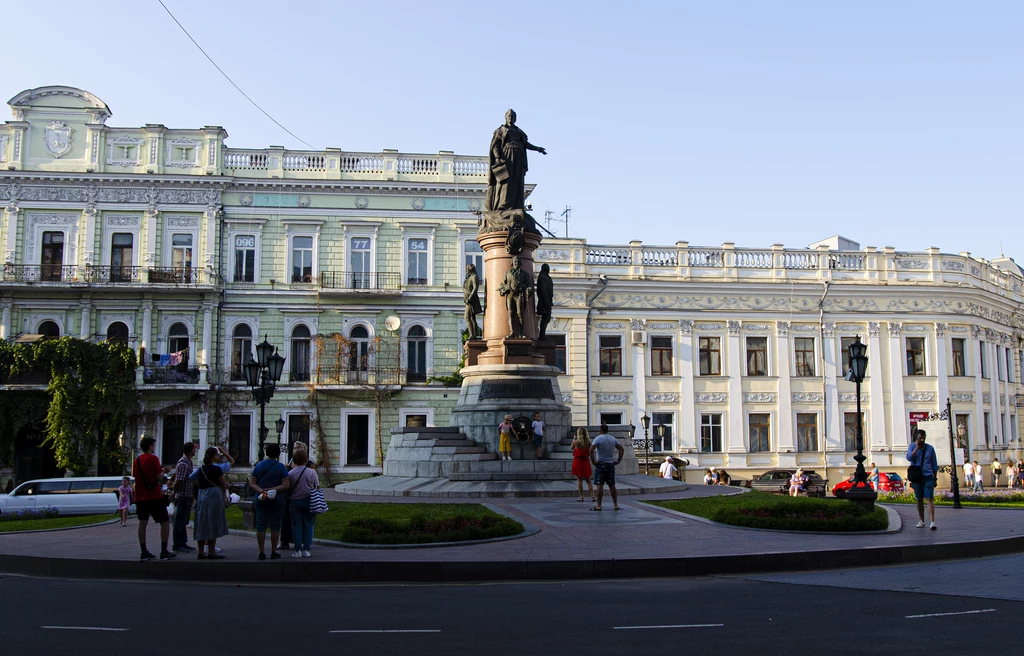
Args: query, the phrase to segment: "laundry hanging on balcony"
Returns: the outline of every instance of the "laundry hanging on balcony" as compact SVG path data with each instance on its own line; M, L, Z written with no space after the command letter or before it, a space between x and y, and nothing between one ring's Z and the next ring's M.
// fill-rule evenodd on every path
M159 354L159 366L165 367L166 366L179 366L183 361L188 349L169 354Z

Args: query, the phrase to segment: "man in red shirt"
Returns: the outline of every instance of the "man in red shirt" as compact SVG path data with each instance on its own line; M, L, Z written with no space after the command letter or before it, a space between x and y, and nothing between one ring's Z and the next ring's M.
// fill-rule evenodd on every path
M150 517L160 525L161 545L160 559L167 561L177 556L168 550L170 527L169 517L161 488L164 476L159 458L154 455L156 440L151 437L144 437L140 443L141 454L133 463L134 488L137 514L139 522L138 537L141 553L140 560L150 560L157 557L147 550L146 539L146 531Z

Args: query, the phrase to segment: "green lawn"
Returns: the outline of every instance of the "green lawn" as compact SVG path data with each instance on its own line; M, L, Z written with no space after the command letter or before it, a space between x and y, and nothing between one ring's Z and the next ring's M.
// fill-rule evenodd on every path
M646 503L697 516L721 523L744 527L782 530L836 532L882 530L888 527L888 516L884 509L876 507L874 513L868 514L859 506L845 500L782 496L754 491L744 494L706 497L678 500L650 501Z
M47 529L66 528L94 524L118 518L116 515L103 514L103 515L68 516L43 519L0 521L0 532L10 532Z
M314 538L362 544L419 544L467 541L515 535L525 530L521 523L476 504L409 504L338 502L329 502L330 511L317 517ZM242 514L238 506L228 508L228 522L231 529L242 529Z

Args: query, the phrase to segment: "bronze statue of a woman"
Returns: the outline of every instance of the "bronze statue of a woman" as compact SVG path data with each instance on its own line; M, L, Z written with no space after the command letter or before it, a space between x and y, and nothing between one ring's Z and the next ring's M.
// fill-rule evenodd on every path
M533 150L546 155L546 149L529 143L527 135L515 125L516 117L514 110L510 109L505 113L505 124L495 130L489 147L489 171L487 191L484 209L490 212L498 212L510 210L523 210L525 201L525 175L528 169L527 150Z

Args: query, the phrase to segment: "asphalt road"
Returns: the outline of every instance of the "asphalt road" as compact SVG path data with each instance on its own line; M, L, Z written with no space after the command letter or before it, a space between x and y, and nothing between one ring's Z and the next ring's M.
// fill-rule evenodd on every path
M311 653L451 655L600 654L683 654L741 650L736 653L789 654L816 649L832 652L922 654L973 653L982 639L1009 646L1024 615L1024 585L1017 585L1024 555L952 563L834 572L684 579L456 585L278 586L58 580L0 577L0 654L73 654L218 654ZM1003 586L989 584L1006 572ZM939 594L956 584L956 595Z

